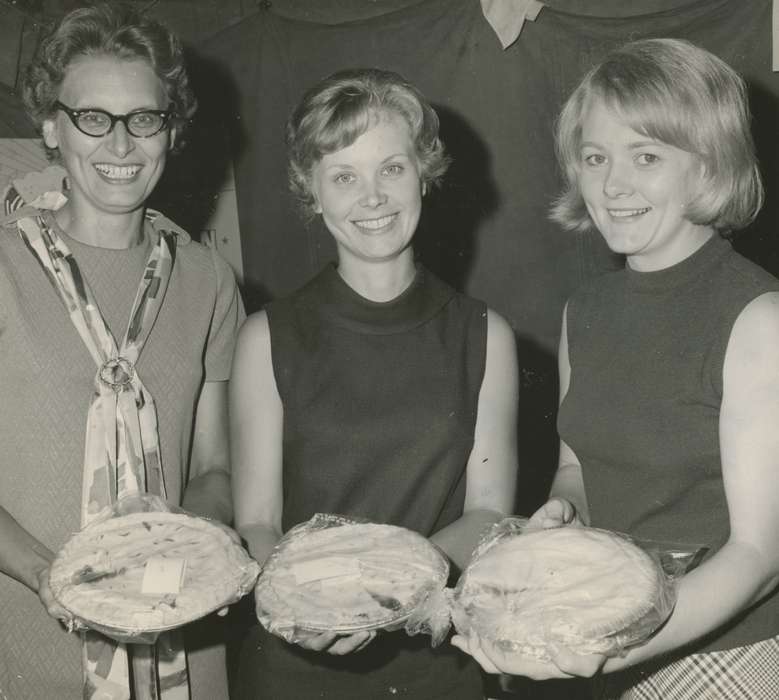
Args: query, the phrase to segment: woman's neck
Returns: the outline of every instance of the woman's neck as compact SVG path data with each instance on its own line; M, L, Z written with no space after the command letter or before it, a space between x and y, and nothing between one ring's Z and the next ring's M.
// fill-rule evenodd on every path
M343 280L357 293L364 298L376 302L386 302L395 299L409 287L415 278L416 272L413 252L410 248L399 257L389 261L368 262L363 260L354 260L339 256L338 271Z
M73 202L69 202L54 214L61 229L71 238L81 243L95 247L115 249L125 249L140 245L144 239L144 209L138 209L129 213L113 214L97 212L90 208L76 206Z

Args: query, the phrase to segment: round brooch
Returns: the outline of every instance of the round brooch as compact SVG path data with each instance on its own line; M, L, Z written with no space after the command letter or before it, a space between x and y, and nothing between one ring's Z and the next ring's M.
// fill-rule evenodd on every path
M130 384L134 375L134 367L131 362L121 357L107 360L100 368L99 373L100 380L105 384L111 387L116 391L120 391L126 386Z

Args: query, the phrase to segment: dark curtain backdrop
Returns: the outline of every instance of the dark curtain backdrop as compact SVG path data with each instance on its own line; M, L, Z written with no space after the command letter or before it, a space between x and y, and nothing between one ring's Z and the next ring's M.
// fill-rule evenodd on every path
M516 331L522 372L520 430L521 471L517 511L526 512L542 500L556 459L556 372L554 356L564 301L580 282L617 264L596 235L582 236L564 232L547 219L547 208L561 185L552 147L553 120L561 105L586 69L609 49L627 40L653 36L684 37L720 55L748 79L755 118L754 128L769 193L768 202L757 223L739 239L740 250L775 273L779 273L779 249L775 239L777 170L779 166L775 136L779 119L779 79L771 70L771 0L639 0L629 3L633 16L625 16L626 3L598 0L562 2L543 9L535 21L526 23L517 42L504 52L476 0L425 0L381 15L346 22L300 21L266 9L218 34L193 57L201 102L200 141L212 145L206 157L195 147L180 171L207 171L218 178L220 134L231 133L235 163L247 302L251 311L270 298L289 293L315 274L335 254L330 238L319 221L304 223L287 191L283 126L290 111L306 87L339 68L372 65L400 72L425 92L440 114L443 139L455 161L441 189L427 196L416 246L420 259L447 281L484 301L508 318Z
M0 83L0 138L35 138L37 134L31 122L26 116L20 99L15 92ZM5 183L0 183L0 187L4 187Z

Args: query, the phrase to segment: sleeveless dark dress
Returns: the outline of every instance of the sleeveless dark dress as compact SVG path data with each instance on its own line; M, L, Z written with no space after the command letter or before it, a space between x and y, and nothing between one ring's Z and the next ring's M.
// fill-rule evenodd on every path
M334 267L330 266L291 297L268 304L274 375L284 408L283 525L284 531L318 512L338 513L406 527L429 536L462 515L467 461L472 447L478 399L486 358L486 306L457 292L420 267L410 288L392 302L377 303L364 299L345 284ZM281 700L411 698L419 700L482 700L481 674L473 661L447 644L431 650L429 636L410 637L404 632L381 633L365 650L342 657L307 651L267 634L257 625L242 645L233 697Z
M571 382L558 416L559 433L580 459L593 525L625 532L643 538L708 546L712 555L726 542L730 533L719 446L719 417L722 398L724 357L734 322L747 304L764 293L779 291L779 280L734 251L729 242L716 235L691 256L668 269L643 273L627 269L602 276L580 289L569 302L567 318ZM779 594L773 595L685 651L693 653L730 649L773 637L779 632Z

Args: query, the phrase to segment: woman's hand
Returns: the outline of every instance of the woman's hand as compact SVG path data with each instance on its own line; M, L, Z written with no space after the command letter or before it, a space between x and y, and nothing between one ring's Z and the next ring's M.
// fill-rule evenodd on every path
M39 570L36 575L38 597L50 616L56 619L69 631L82 628L74 619L71 613L59 604L55 599L51 591L49 584L49 576L50 568L47 566Z
M318 651L340 656L345 655L359 651L366 647L376 636L376 631L363 631L347 635L341 635L337 633L330 633L300 632L296 643L303 648L314 651Z
M38 597L48 614L61 622L69 631L74 629L75 623L71 614L55 601L49 585L50 564L54 559L54 553L19 524L7 510L0 505L0 575L5 574L23 584Z
M533 514L529 520L528 525L532 527L537 527L545 529L553 528L568 525L581 526L585 525L578 513L576 508L571 502L566 499L558 497L554 497L550 499Z
M204 518L208 522L219 529L235 544L243 548L243 541L239 533L231 527L215 519Z
M452 644L474 658L487 673L496 674L503 673L511 675L522 676L535 680L560 679L579 677L592 677L601 669L606 660L605 656L597 654L587 655L577 654L563 647L552 648L552 661L542 661L534 657L515 652L504 651L492 643L475 635L468 637L456 635L451 639Z

